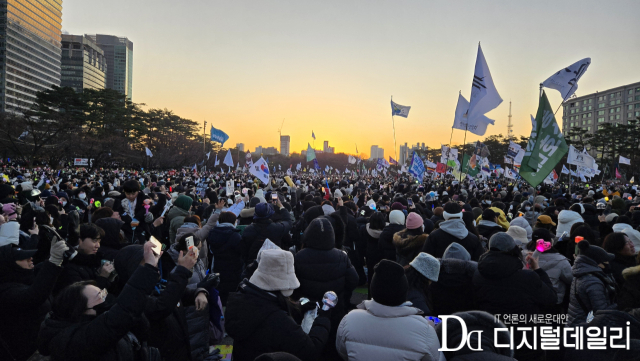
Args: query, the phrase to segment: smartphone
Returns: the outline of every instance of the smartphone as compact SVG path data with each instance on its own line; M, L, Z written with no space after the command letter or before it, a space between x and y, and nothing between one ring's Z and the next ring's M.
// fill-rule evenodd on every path
M413 206L413 201L410 199L407 200L409 206Z
M278 197L277 193L272 193L272 200L275 201L279 198Z
M441 319L437 317L429 316L428 319L429 320L435 323L433 324L436 325L437 325L443 321Z
M154 253L154 254L158 255L162 250L162 243L159 241L153 236L152 235L149 241L153 243L155 246L156 247L152 249Z
M193 236L191 236L186 238L186 245L188 250L192 248L194 245L194 243Z

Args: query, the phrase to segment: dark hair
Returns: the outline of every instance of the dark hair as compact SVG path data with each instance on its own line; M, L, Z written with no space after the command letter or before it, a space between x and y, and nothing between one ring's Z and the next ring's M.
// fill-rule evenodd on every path
M375 230L383 230L386 225L386 216L384 213L378 212L374 212L370 217L369 219L370 229Z
M479 233L477 229L474 225L473 223L475 219L472 212L463 212L463 215L462 220L464 221L466 229L480 239L480 237Z
M602 247L607 252L615 254L619 252L625 247L626 243L625 237L627 237L626 233L619 232L611 233L605 237Z
M489 208L488 208L484 210L482 214L482 218L483 220L492 221L496 219L498 215L497 214L496 212Z
M177 252L181 251L185 252L187 251L186 240L189 237L193 237L194 245L194 246L198 246L200 243L200 239L193 234L185 234L178 240L175 248Z
M79 322L87 308L88 298L82 293L86 286L92 285L97 287L96 281L90 280L92 281L85 281L77 282L64 288L54 299L51 307L53 312L54 317L61 320L65 320L73 322Z
M228 223L235 224L237 218L235 214L231 212L222 212L219 217L218 222L221 223Z
M549 243L554 244L553 234L548 230L544 228L536 228L532 233L532 238L530 242L526 245L526 249L530 251L535 251L537 242L539 239L543 239L544 241ZM548 253L558 253L553 247L546 252Z
M49 212L45 211L36 211L35 210L34 215L36 219L36 224L41 225L50 225L51 221Z
M201 227L201 221L199 216L195 215L187 217L184 218L184 223L194 223Z
M98 226L94 224L81 224L80 227L80 239L83 240L87 238L96 239L102 239L102 238L105 234L104 230Z
M92 213L92 222L94 222L102 218L111 218L114 213L114 211L109 207L101 207L97 209Z
M140 190L140 183L136 180L129 180L123 183L123 191L126 193L130 193L139 192Z

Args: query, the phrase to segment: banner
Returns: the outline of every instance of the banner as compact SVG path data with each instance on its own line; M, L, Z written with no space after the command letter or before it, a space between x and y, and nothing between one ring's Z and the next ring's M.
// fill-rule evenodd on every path
M414 150L412 157L411 163L408 172L417 178L422 179L423 175L425 171L426 170L423 162Z
M480 169L476 164L472 162L472 160L475 156L476 155L470 156L466 154L465 154L463 158L462 174L463 173L465 173L474 177L479 173Z
M210 135L210 140L218 142L223 146L225 142L229 139L229 137L226 133L221 130L217 129L212 126L211 127L210 131L211 137Z
M446 173L447 167L444 163L439 163L441 162L437 163L436 170L437 173L442 173L442 174Z

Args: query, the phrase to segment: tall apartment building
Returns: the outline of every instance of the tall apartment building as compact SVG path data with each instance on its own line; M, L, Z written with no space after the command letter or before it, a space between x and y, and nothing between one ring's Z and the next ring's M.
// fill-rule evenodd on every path
M335 152L335 148L329 146L329 141L324 141L323 148L323 153L333 153Z
M408 144L406 141L403 146L402 144L399 148L399 159L398 161L401 165L405 163L409 157L409 149Z
M236 147L240 152L244 152L245 146L244 148L244 143L236 143Z
M111 35L106 35L98 34L96 35L88 35L104 52L107 64L107 79L106 84L107 88L116 90L125 95L132 101L132 95L133 81L132 77L133 69L133 43L125 37L119 37Z
M563 134L566 134L571 128L578 127L585 129L590 133L595 133L600 128L603 123L623 124L627 124L628 120L640 117L640 82L634 83L570 99L565 102L563 107L562 126Z
M0 76L0 111L6 111L19 112L31 106L35 102L37 92L49 89L54 85L60 86L61 58L62 0L33 1L23 0L0 0Z
M382 148L380 148L376 145L372 145L371 147L370 160L374 160L380 158L384 158L384 149Z
M61 87L72 87L76 92L81 92L85 89L93 89L97 90L106 88L106 78L107 66L103 50L89 37L82 35L72 35L62 34L62 56Z
M287 156L289 156L290 152L290 136L287 135L283 136L281 134L280 139L280 154Z

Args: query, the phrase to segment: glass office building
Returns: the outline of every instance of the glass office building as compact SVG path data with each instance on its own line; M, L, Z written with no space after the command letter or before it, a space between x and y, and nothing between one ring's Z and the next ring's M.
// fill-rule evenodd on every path
M120 37L109 35L104 35L99 34L95 35L88 35L104 52L107 65L107 79L106 84L107 88L116 90L126 95L132 101L132 92L133 82L132 78L133 68L133 43L125 37Z
M61 67L61 44L62 0L0 0L0 106L2 111L20 111L30 107L36 99L37 92L48 89L53 85L60 85Z
M85 89L93 89L97 90L106 88L106 78L107 66L103 51L91 38L81 35L70 35L62 34L62 57L61 86L73 88L77 92L81 92Z

